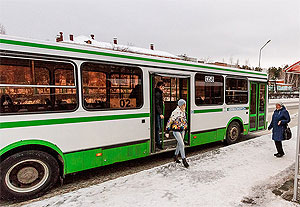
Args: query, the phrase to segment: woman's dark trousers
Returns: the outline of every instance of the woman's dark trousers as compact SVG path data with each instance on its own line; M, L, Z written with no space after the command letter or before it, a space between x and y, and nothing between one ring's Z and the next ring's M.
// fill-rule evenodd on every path
M275 141L275 145L278 153L283 155L284 153L282 146L282 141Z

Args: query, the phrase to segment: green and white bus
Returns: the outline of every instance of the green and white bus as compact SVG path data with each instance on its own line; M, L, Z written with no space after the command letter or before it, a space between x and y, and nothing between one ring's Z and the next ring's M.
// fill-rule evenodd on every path
M176 105L178 99L182 98L187 101L187 107L189 128L185 138L186 145L190 147L223 140L229 144L235 143L243 133L265 129L267 122L267 73L186 61L174 58L170 58L105 49L93 46L58 42L39 41L0 35L0 184L0 193L3 198L10 199L14 198L19 199L36 197L47 191L56 182L59 177L63 178L67 174L146 156L174 149L176 142L172 136L167 138L162 130L164 150L156 150L154 138L155 131L154 89L157 81L163 80L165 84L164 105L165 123Z

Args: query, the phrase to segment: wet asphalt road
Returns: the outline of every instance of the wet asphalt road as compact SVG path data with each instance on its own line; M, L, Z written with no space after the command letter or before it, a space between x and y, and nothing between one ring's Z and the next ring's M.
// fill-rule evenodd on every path
M80 172L69 175L67 175L62 186L58 184L51 190L45 195L39 198L28 201L23 202L11 201L0 201L0 206L19 206L39 200L41 200L55 196L61 194L73 191L93 185L97 184L120 177L135 173L168 163L172 161L173 151L154 155L147 157L106 166ZM186 151L187 157L190 157L194 155L205 153L205 152L224 147L224 144L221 142L217 142L208 144L195 147L187 148ZM255 138L271 132L265 130L260 132L251 133L241 138L240 142ZM297 106L292 107L287 107L291 115L291 117L299 111ZM297 117L294 117L289 125L292 127L297 126L298 122ZM273 109L269 109L268 119L270 122L273 110Z

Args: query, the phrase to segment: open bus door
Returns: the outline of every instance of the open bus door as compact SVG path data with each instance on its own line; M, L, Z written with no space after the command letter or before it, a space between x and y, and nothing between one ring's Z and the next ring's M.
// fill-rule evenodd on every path
M152 73L150 76L150 98L151 108L150 106L151 114L151 152L154 153L158 151L155 145L155 126L156 122L155 105L155 88L158 81L163 81L165 85L165 88L163 96L164 104L164 111L163 109L164 120L162 120L162 129L160 132L160 136L162 144L164 150L169 150L175 148L177 143L171 132L167 138L165 131L165 127L170 116L172 112L177 106L177 101L182 98L182 99L186 100L187 104L186 113L187 111L187 119L190 127L190 85L190 77L188 76L175 75L171 74ZM190 131L189 128L185 135L185 139L184 140L186 144L190 144Z
M266 83L254 82L250 82L250 103L249 124L249 131L255 131L263 129L267 128L265 124L266 120L266 109L267 111L266 104L266 98L267 98L266 94L266 90L267 88Z

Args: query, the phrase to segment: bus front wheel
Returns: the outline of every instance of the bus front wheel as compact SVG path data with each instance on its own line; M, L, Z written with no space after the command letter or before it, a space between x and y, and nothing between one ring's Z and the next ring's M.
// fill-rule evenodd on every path
M237 122L233 122L228 126L226 134L226 140L225 138L226 144L231 144L235 143L239 140L241 132L241 128L239 124Z
M25 200L37 197L43 194L55 184L58 178L59 174L59 169L58 164L55 158L47 153L41 151L31 150L17 153L9 157L0 163L0 194L3 199L12 199Z

